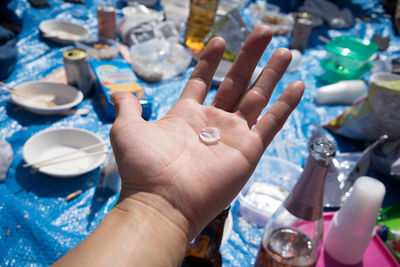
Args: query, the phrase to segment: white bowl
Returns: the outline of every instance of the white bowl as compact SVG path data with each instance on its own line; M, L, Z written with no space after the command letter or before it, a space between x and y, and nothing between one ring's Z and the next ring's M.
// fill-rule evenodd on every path
M42 131L29 138L24 145L22 152L24 160L29 164L55 157L56 156L61 155L89 146L104 142L102 139L93 133L82 129L72 128L59 128ZM105 159L106 155L104 152L104 154L85 157L78 159L51 165L49 165L38 168L39 171L48 175L60 178L65 178L72 177L86 173L93 170L101 165ZM87 153L99 152L107 150L106 145L92 149L78 152L70 156L72 158L83 156Z
M13 91L19 91L14 94L11 94L11 100L15 103L23 107L30 112L41 115L51 115L60 114L77 105L83 100L83 93L74 87L65 84L50 82L26 82L16 86Z
M64 21L56 20L47 20L43 21L39 24L39 28L43 36L44 37L49 39L55 42L60 44L67 45L71 44L75 41L81 41L87 39L90 33L89 30L85 27L78 24L73 23Z

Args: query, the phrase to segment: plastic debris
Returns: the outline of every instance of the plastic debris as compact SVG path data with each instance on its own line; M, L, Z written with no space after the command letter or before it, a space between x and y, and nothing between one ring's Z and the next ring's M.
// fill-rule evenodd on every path
M200 138L203 142L207 144L211 144L217 142L220 138L220 129L219 129L215 127L207 127L203 129L202 129L199 134Z
M9 168L13 160L14 156L14 154L11 146L8 142L4 140L0 140L0 182L2 182L5 178Z

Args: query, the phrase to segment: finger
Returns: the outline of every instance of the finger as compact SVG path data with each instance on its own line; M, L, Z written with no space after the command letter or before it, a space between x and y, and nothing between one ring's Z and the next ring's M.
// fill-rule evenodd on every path
M242 95L247 89L253 72L258 63L259 60L272 37L273 32L268 26L257 26L248 37L240 51L236 59L219 88L212 104L216 107L228 111L233 111L240 99Z
M237 114L247 120L249 127L253 125L256 121L258 116L268 103L271 95L275 87L281 78L289 64L292 56L290 50L282 48L275 51L271 57L269 61L256 81L249 91L246 93L239 104L237 111L236 110Z
M130 93L124 92L116 92L111 95L111 101L114 105L116 115L116 119L133 119L138 120L136 119L141 119L142 108L140 103L138 99Z
M197 64L191 75L191 76L181 95L181 99L191 98L200 103L203 103L211 84L213 76L218 66L223 53L225 49L225 41L220 37L215 37L208 43Z
M282 127L289 116L299 103L304 92L304 83L300 81L297 81L290 84L285 90L277 101L260 120L255 126L254 131L259 135L264 145L265 149L275 135Z

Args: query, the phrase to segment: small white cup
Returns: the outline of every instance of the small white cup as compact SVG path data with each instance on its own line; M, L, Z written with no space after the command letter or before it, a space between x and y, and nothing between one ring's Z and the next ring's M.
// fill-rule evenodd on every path
M350 195L343 204L340 210L336 212L331 222L324 241L324 248L326 252L337 261L346 264L351 265L360 263L367 248L369 243L373 236L377 218L386 190L384 184L374 178L365 176L357 179Z

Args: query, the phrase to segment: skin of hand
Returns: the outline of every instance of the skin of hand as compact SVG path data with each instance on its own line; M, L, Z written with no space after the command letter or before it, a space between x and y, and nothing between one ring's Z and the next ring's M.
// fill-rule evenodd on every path
M165 245L171 247L167 255L171 256L171 260L160 263L152 262L151 266L178 266L184 255L187 242L191 240L205 227L207 223L229 205L250 177L265 149L299 102L304 91L304 84L299 81L292 82L282 94L276 103L257 121L260 114L266 106L274 88L284 73L291 60L291 52L283 48L276 50L254 84L248 88L252 73L273 35L272 30L265 26L257 26L250 34L221 85L211 105L206 107L203 102L211 85L213 76L225 48L225 41L218 37L211 40L202 54L178 101L164 117L157 121L146 121L141 118L141 105L135 97L128 93L113 93L112 98L116 112L116 119L109 134L122 182L122 188L118 202L110 213L118 213L117 218L131 217L135 226L145 224L143 232L153 231L166 236ZM211 144L203 143L199 137L199 132L206 127L218 127L221 131L221 137L218 142ZM100 228L106 229L106 224L119 223L117 219L107 218ZM152 214L157 221L158 226L145 214ZM146 237L144 242L150 242L151 237ZM93 242L97 242L95 237L89 237ZM114 232L108 234L119 235Z

